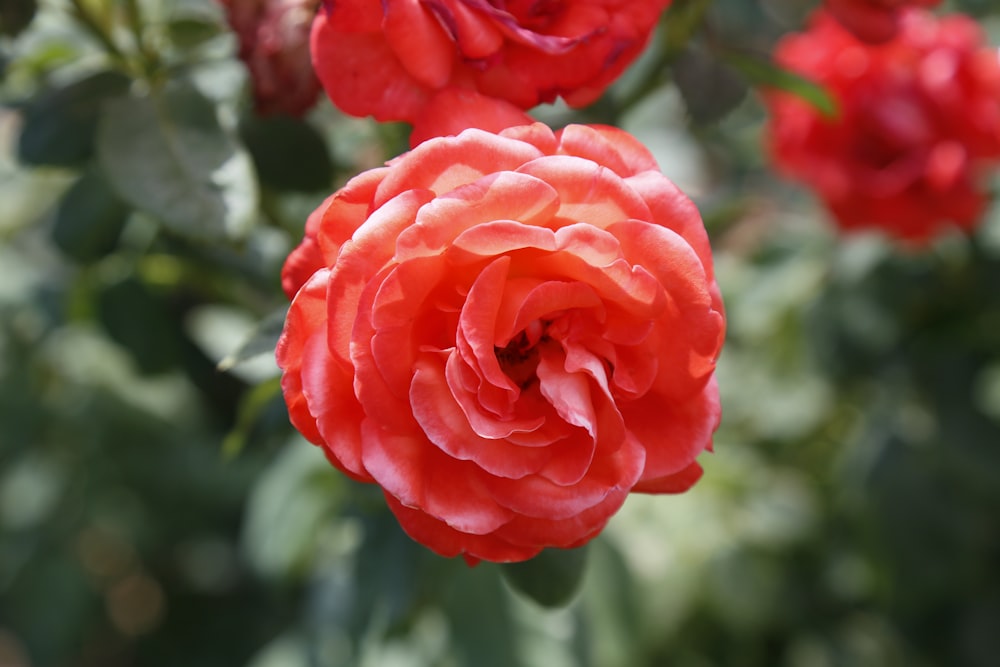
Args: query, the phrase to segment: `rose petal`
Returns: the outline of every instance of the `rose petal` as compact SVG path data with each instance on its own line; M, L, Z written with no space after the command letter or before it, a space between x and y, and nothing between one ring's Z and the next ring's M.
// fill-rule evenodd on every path
M419 434L408 435L391 433L369 419L365 419L361 427L364 466L381 487L404 505L421 510L461 532L482 535L492 532L512 518L515 513L494 501L482 479L483 475L472 463L459 461L445 454Z

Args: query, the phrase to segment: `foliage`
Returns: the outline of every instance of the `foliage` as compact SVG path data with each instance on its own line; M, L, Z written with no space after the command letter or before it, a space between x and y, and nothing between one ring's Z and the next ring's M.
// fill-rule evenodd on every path
M653 150L666 173L695 198L710 230L730 322L719 374L725 416L702 481L682 497L633 496L589 549L514 569L438 558L401 533L376 489L348 481L290 429L268 354L286 300L279 287L280 264L301 237L305 217L336 185L404 150L405 130L341 115L323 102L304 119L258 117L251 108L247 78L220 10L210 0L47 1L0 1L0 648L0 664L43 666L456 666L991 665L1000 649L1000 530L1000 208L994 207L973 237L949 236L922 251L902 249L873 236L837 237L813 199L772 177L759 148L763 111L753 86L782 86L824 108L822 93L766 64L774 39L800 24L809 2L678 1L650 49L598 103L577 113L555 107L532 112L555 125L573 120L616 124L635 133ZM994 28L999 17L987 1L951 2Z

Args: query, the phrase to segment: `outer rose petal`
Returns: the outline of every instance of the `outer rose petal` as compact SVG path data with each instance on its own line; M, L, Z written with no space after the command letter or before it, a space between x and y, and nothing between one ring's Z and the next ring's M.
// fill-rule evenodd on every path
M713 370L723 339L724 317L699 216L689 201L657 173L649 155L630 137L610 128L567 128L558 135L537 124L505 129L500 135L469 129L452 138L432 138L379 171L359 176L326 202L307 223L306 240L288 259L285 288L295 294L277 354L291 420L308 438L324 447L333 463L359 480L378 483L406 532L442 555L501 561L525 560L546 547L576 547L595 537L631 491L674 493L693 485L701 471L695 458L709 446L720 415ZM954 160L946 153L938 162L936 179L946 185ZM516 34L516 26L504 26L504 35Z
M456 135L468 128L477 128L493 132L497 132L515 126L532 124L534 120L519 108L504 100L485 96L473 90L448 87L440 90L433 95L413 121L413 130L410 137L410 144L413 148L429 138Z

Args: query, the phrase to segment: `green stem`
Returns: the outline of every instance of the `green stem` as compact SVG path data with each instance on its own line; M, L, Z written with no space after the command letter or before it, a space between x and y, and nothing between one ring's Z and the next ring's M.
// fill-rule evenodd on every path
M89 11L82 0L71 0L71 12L77 20L104 48L109 55L127 67L129 63L128 55L116 44L105 25Z

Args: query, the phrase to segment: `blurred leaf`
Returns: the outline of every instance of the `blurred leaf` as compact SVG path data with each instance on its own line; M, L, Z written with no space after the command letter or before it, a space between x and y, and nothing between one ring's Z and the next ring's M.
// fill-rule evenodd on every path
M60 200L56 213L52 236L54 244L68 256L80 262L91 262L101 258L113 251L130 212L129 208L113 193L100 171L91 168L82 175Z
M280 378L276 377L259 384L245 394L240 403L234 427L226 436L222 445L223 455L227 458L232 458L238 455L244 448L252 430L263 412L271 402L277 399L281 394Z
M447 583L448 587L444 603L444 610L448 617L453 645L457 655L457 664L481 667L521 667L522 663L513 644L516 637L509 598L494 568L476 567L453 573Z
M287 116L274 116L263 118L248 116L241 122L240 133L250 152L262 182L277 189L308 192L331 189L333 178L333 163L327 150L323 136L311 125L305 121Z
M515 589L544 606L560 606L566 604L578 590L582 580L587 560L587 546L575 549L545 549L537 556L527 561L501 565L501 571L505 579Z
M181 332L177 323L167 310L163 298L153 292L143 283L133 277L129 277L104 289L99 296L98 309L100 320L111 337L129 350L142 372L151 374L167 372L179 365L181 353Z
M114 71L103 71L43 93L28 105L24 112L24 124L18 146L19 158L24 162L36 165L74 166L82 163L90 157L94 149L94 136L103 105L108 99L124 94L128 89L130 80L122 74Z
M11 36L15 36L25 29L33 19L37 9L37 3L33 0L0 0L0 34Z
M179 84L151 97L127 97L109 104L98 129L98 155L112 185L121 197L136 207L153 215L178 234L201 241L243 237L247 233L256 213L258 192L250 159L246 152L220 124L215 107L190 85Z
M676 0L668 9L664 23L663 39L668 54L677 54L684 50L703 22L705 13L712 4L712 0Z
M704 124L716 122L739 105L746 95L747 87L742 78L732 68L704 49L690 44L675 61L673 71L674 80L680 91L690 116L694 122Z
M742 54L729 53L725 57L726 61L745 76L751 84L759 87L779 89L797 96L810 104L826 117L833 118L839 113L836 101L825 88L807 79L780 67L771 62Z
M218 22L207 17L191 16L184 16L173 20L168 23L167 29L172 43L182 49L188 50L196 48L220 34L222 27Z
M231 353L219 362L218 367L220 371L227 371L240 364L264 354L273 354L278 340L283 329L288 307L283 307L261 320L248 337Z

